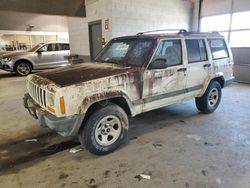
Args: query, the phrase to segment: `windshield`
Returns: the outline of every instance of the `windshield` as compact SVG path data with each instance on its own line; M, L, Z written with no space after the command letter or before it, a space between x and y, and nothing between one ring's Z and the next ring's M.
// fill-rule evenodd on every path
M37 45L30 49L29 52L34 52L35 51L43 45L43 43L41 43Z
M119 64L125 66L134 66L138 67L142 66L145 61L150 53L152 48L154 44L154 40L152 39L132 38L134 39L129 38L131 39L116 39L110 42L104 49L96 58L95 61L100 62L116 64Z

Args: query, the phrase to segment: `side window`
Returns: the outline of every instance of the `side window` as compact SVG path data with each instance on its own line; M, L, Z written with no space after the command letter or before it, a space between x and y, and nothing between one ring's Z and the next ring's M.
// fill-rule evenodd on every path
M178 40L165 40L161 42L159 46L153 59L153 61L157 59L166 59L168 67L169 66L179 65L182 64L182 53L181 44L181 40L177 39Z
M222 39L210 39L208 40L212 55L213 59L214 60L224 58L228 58L229 56L227 48L224 40Z
M59 51L70 50L69 44L56 44L58 45L58 49Z
M57 47L56 44L46 44L48 45L44 45L40 50L40 51L47 52L53 51L57 51Z
M186 39L186 44L188 59L188 63L194 63L198 62L207 61L208 59L205 45L205 41L201 39Z

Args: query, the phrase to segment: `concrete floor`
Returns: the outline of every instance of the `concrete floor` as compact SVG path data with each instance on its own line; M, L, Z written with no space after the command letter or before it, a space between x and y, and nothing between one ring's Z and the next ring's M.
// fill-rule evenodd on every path
M86 187L95 188L110 187L114 188L133 187L201 188L250 188L250 111L249 107L250 101L250 85L236 84L223 90L223 98L221 104L215 113L208 115L201 114L197 111L193 101L170 106L142 114L130 120L130 140L117 151L109 155L100 157L90 154L85 149L75 154L69 153L69 149L78 145L77 141L62 138L46 129L39 128L36 121L29 116L22 106L22 97L25 92L25 79L5 72L0 72L0 172L0 188L23 187ZM150 180L143 179L139 181L136 176L142 173L152 175ZM39 142L23 142L29 138L36 138Z

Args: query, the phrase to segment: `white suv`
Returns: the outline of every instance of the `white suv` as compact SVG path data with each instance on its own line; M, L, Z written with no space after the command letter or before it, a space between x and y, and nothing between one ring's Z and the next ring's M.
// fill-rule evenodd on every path
M100 155L112 152L122 144L127 135L129 127L128 116L132 116L168 105L181 102L188 99L195 98L197 109L204 113L211 113L215 111L221 101L221 89L234 81L233 72L233 60L231 51L223 36L218 33L190 33L183 30L176 34L146 34L140 33L139 35L116 38L110 41L93 62L71 65L66 68L62 68L29 76L27 84L28 92L24 98L24 104L32 116L38 119L40 125L49 127L63 136L73 136L78 135L79 140L91 152Z

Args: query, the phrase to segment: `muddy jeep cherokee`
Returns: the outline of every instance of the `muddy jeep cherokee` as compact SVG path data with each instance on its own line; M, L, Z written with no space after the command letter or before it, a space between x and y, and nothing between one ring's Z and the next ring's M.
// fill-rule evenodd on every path
M78 136L79 140L90 152L100 155L110 153L119 147L127 137L129 125L128 116L134 116L138 114L192 98L194 98L198 110L204 113L211 113L215 111L221 101L221 89L231 83L234 78L232 73L233 61L230 49L222 36L218 33L191 33L183 31L176 34L145 34L141 33L135 36L122 37L111 40L105 48L99 53L94 62L72 65L62 68L29 76L27 82L28 93L24 96L24 104L30 114L36 118L41 126L47 126L64 136Z

